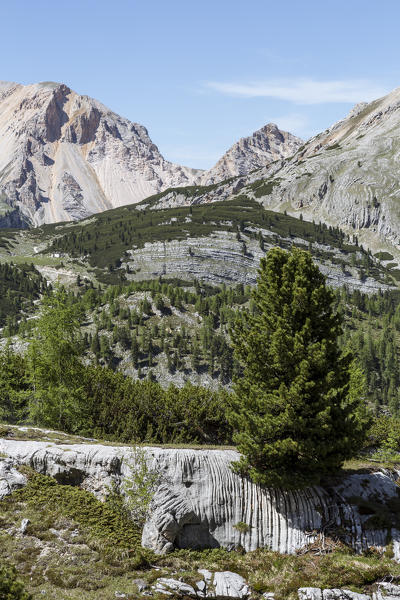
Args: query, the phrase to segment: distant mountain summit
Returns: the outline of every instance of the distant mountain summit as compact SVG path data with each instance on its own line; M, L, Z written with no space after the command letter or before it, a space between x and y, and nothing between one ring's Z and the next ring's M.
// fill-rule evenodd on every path
M230 148L216 164L214 167L202 174L199 178L199 183L206 185L222 181L234 176L244 175L255 169L257 169L277 160L289 157L294 154L301 146L303 142L300 138L296 137L290 133L282 131L273 123L269 123L248 137L242 138Z
M79 219L101 211L136 202L171 187L219 181L233 175L242 174L294 153L300 142L295 136L280 131L270 124L234 145L212 169L206 172L177 165L165 160L143 126L125 119L90 97L79 95L62 83L46 82L25 86L10 82L0 82L0 226L34 225Z

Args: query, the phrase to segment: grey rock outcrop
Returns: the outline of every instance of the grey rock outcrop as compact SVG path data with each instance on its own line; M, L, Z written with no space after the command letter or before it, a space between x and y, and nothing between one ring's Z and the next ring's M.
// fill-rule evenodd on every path
M298 591L298 596L299 600L400 600L400 586L386 582L377 583L377 591L373 592L372 595L353 592L345 589L325 589L323 590L319 588L300 588Z
M350 591L351 590L339 589L326 589L322 590L319 588L302 588L298 590L298 596L299 600L371 600L371 596Z
M389 582L382 582L377 585L378 590L372 594L372 600L400 600L400 585Z
M176 548L190 548L223 547L231 549L241 546L247 551L262 547L285 553L293 553L330 535L337 535L360 552L372 546L385 549L388 537L392 537L394 554L399 559L398 509L400 498L394 475L389 472L356 473L324 486L289 492L262 488L235 474L229 466L240 456L233 450L204 450L147 448L148 462L162 475L161 483L154 496L150 514L144 526L142 544L160 554ZM130 456L129 449L95 444L56 444L45 442L24 442L0 440L0 452L9 458L1 460L5 481L2 485L5 493L10 493L15 485L23 484L22 479L10 486L8 471L21 464L28 464L39 472L53 476L61 483L79 485L101 497L106 495L111 484L120 485L130 472L129 464ZM239 523L246 523L246 530L235 527Z
M30 525L30 520L26 518L24 518L21 523L19 530L22 534L25 534L27 530L29 523Z
M242 233L242 240L238 241L235 233L226 231L215 231L208 236L161 242L146 242L143 248L130 250L123 262L124 267L129 265L131 273L127 276L128 280L139 280L159 277L197 279L213 284L232 283L255 284L260 260L268 249L274 247L273 234L268 230L260 229L264 237L271 240L264 243L264 251L261 250L258 242ZM388 285L371 276L360 279L358 271L351 265L350 258L331 247L320 245L321 254L316 263L327 279L328 284L334 288L345 285L350 289L357 289L367 294L376 293L381 289L390 289ZM293 242L307 249L307 242L299 238L289 239L285 238L286 243ZM348 261L346 274L338 263L343 259ZM246 243L247 253L243 254L242 241Z
M250 589L244 578L236 573L226 571L224 572L216 572L212 581L212 583L215 589L215 596L218 597L241 598L245 598L250 595Z
M152 587L154 592L166 595L175 595L188 596L194 598L227 598L240 599L247 598L251 593L250 588L243 577L236 573L228 571L213 573L204 569L199 569L199 573L202 578L196 582L195 587L178 579L170 578L159 578Z
M269 123L249 136L241 139L232 146L211 169L200 175L196 182L201 185L209 185L234 177L241 175L245 175L256 169L263 167L277 160L289 157L294 154L302 146L303 142L301 139L287 132L281 131L274 123Z
M197 597L204 597L204 593L199 590L196 591L192 586L182 581L177 580L172 578L159 578L153 587L154 592L161 594L168 595L174 595L176 594L184 596Z
M300 588L298 591L298 596L299 600L322 600L322 590L319 588L310 587L306 588Z
M15 467L15 461L13 460L4 459L0 458L0 500L4 497L10 494L14 491L26 485L26 479Z

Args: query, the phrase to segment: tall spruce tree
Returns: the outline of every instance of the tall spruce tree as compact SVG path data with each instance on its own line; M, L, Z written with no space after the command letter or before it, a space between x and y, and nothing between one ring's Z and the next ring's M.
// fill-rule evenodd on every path
M338 343L341 332L341 317L333 311L334 295L326 286L324 277L312 260L310 253L295 248L289 253L275 247L261 261L257 285L253 293L254 311L240 311L232 333L235 354L244 369L236 381L229 419L235 431L234 440L243 457L233 466L236 470L251 477L253 481L267 485L295 488L317 483L322 475L332 473L360 447L368 424L368 417L362 401L362 375L354 365L353 358L349 353L341 354Z

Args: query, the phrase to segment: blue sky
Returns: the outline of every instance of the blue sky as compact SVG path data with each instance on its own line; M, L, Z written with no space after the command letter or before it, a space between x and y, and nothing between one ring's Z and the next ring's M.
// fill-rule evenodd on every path
M166 158L192 167L209 168L231 144L271 121L283 128L305 138L327 127L345 115L356 102L375 98L400 85L400 0L338 0L288 0L284 1L238 0L140 0L14 0L2 3L2 32L0 38L1 80L25 83L50 80L64 82L78 92L95 97L115 111L147 127L151 137Z

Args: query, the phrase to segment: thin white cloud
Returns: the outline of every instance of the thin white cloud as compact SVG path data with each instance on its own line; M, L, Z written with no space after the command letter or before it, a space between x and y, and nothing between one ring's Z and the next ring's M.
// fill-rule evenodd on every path
M275 123L281 130L288 131L296 134L302 137L310 134L310 123L309 118L305 115L298 113L291 113L278 116L272 116L268 115L268 121Z
M299 104L346 103L356 103L362 101L370 101L386 94L388 90L367 80L342 80L320 81L309 79L259 81L247 83L206 82L206 87L226 95L250 98L262 97L269 98L275 98Z

